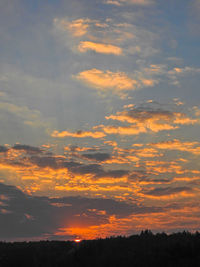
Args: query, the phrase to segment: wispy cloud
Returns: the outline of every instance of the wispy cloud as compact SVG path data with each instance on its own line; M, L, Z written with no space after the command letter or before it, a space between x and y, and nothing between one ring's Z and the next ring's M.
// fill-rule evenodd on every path
M92 70L87 70L79 73L76 77L78 80L82 81L87 84L100 90L111 90L120 92L121 91L130 90L134 90L136 89L137 81L130 78L126 73L122 72L118 72L104 71L96 69L90 69Z
M155 54L159 51L156 40L158 39L157 34L148 30L133 24L125 23L118 23L118 21L111 19L98 20L94 20L87 18L81 18L73 20L69 20L68 18L54 18L54 33L56 33L56 36L60 36L63 44L71 48L75 52L85 52L89 50L93 50L97 53L105 54L124 55L138 55L143 58L151 56Z
M126 97L126 91L133 91L139 89L143 87L151 87L158 82L156 80L143 77L143 76L136 78L130 76L124 72L113 72L109 70L105 71L97 69L91 69L89 70L85 70L74 76L76 79L100 91L105 93L110 91L111 92L123 98L125 95Z
M177 139L175 139L173 140L160 142L158 143L154 143L150 144L151 146L159 149L170 150L174 150L183 151L197 155L199 155L200 153L200 143L198 142L183 142Z
M173 69L169 70L168 71L168 76L172 83L172 84L176 85L180 85L179 77L192 76L193 76L200 73L200 68L190 67L191 66L186 66L182 68L178 67L174 67Z
M149 190L149 189L142 190L141 193L142 193L150 197L155 198L165 198L169 199L171 197L184 197L188 195L191 195L193 190L189 187L166 187L164 188L154 188Z
M45 122L40 111L39 110L31 109L27 106L22 106L7 102L0 102L0 110L11 114L15 117L16 117L24 123L24 124L34 128L44 127L45 128L51 127L49 122Z
M82 138L90 137L93 138L101 138L105 136L106 135L102 132L98 131L94 132L88 131L82 131L80 130L74 133L72 133L68 131L62 131L60 132L55 130L51 135L52 137L61 138L67 137Z
M119 96L123 97L127 95L127 91L132 91L143 88L148 87L153 87L161 82L166 81L167 83L175 85L175 86L180 85L180 78L185 77L188 75L195 75L200 73L200 69L191 67L178 68L178 67L171 69L166 65L162 64L159 65L155 64L151 64L148 66L141 66L137 69L131 73L127 73L120 71L115 72L108 70L103 70L95 68L83 71L73 76L77 79L91 87L95 88L99 91L110 92ZM176 101L177 105L181 103ZM115 49L113 49L113 53L115 53Z
M76 20L70 21L69 21L66 19L56 19L58 18L54 19L54 24L59 28L62 30L66 30L70 31L72 35L76 37L80 37L86 34L88 30L91 20L88 18L81 18Z
M143 6L147 6L151 5L155 3L154 0L106 0L105 3L108 4L119 6L126 5L130 5Z
M107 54L122 55L122 49L119 47L110 44L96 43L87 41L83 41L79 44L78 48L80 52L85 52L89 50L95 51L97 53Z

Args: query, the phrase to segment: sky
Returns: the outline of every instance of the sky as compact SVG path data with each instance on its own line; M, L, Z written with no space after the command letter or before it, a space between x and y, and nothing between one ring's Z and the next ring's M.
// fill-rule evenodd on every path
M70 240L75 238L90 239L110 236L135 234L146 228L156 232L198 231L200 223L200 206L199 202L200 190L200 92L199 88L200 80L200 29L200 0L55 0L1 0L0 5L0 174L0 239L9 241L38 240L42 239L57 240Z

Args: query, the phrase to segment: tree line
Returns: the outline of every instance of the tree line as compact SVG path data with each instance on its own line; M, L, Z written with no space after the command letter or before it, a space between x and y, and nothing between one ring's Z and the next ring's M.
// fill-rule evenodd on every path
M128 237L121 236L102 239L90 240L84 240L79 243L78 244L72 241L50 241L28 242L0 242L0 267L21 267L25 266L32 267L59 267L63 266L70 267L130 267L158 267L196 267L200 266L200 232L193 233L187 232L175 233L168 235L165 233L161 233L153 234L150 230L146 230L137 235L132 235Z

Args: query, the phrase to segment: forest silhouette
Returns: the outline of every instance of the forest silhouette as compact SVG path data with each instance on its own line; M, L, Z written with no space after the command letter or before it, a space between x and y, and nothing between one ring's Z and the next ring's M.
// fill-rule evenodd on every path
M160 233L154 234L149 230L145 230L138 235L134 235L127 237L120 236L116 237L111 237L104 239L88 240L84 240L79 243L76 243L72 241L50 241L28 242L0 242L0 266L19 267L41 267L45 266L50 267L64 266L69 267L91 267L108 267L130 267L128 266L136 267L158 267L195 267L200 266L200 232L193 233L187 232L175 233L168 235L165 233Z

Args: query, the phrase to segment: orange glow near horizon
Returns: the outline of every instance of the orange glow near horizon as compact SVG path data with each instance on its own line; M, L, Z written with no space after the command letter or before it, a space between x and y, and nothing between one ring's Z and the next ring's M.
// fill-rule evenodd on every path
M74 242L79 243L81 242L81 239L75 239Z

